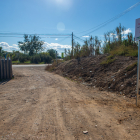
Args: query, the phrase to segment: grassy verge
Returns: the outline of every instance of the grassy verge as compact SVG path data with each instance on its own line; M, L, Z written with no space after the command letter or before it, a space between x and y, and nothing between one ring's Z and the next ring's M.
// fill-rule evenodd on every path
M25 64L31 64L31 61L27 61L25 62L23 63Z
M34 64L36 63L31 63L31 61L26 61L23 63L19 61L12 61L12 64L18 64L16 65L21 64ZM46 64L44 62L40 62L39 64Z
M18 61L12 61L12 64L20 64L20 62Z

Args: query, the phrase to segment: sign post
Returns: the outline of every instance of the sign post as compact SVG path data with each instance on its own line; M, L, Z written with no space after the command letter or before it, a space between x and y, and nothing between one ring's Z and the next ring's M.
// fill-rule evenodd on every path
M140 18L138 19L136 19L135 30L135 40L138 41L139 41L138 48L138 56L137 69L137 86L136 99L136 106L138 106L138 102L139 92L139 82L140 72L139 74L140 70Z

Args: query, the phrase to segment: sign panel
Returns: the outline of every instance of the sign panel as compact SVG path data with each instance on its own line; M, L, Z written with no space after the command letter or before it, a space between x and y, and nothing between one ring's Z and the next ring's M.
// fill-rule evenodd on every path
M138 19L136 19L135 30L135 39L136 41L140 40L140 18Z

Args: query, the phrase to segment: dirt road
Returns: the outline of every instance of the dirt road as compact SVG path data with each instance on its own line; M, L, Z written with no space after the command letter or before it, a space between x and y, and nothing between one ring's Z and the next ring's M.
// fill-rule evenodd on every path
M29 67L25 68L14 68L15 78L7 82L1 82L0 85L0 140L7 139L30 139L34 140L38 139L49 140L103 140L101 139L110 140L140 140L140 108L135 107L135 100L131 99L112 93L99 90L95 88L89 88L81 84L76 83L69 80L58 75L52 74L44 71L44 67ZM88 131L88 134L83 134L83 131Z

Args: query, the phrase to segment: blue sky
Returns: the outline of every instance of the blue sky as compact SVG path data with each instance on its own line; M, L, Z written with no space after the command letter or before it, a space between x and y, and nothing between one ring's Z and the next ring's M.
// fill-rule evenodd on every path
M108 20L117 15L139 2L139 0L98 0L40 0L0 0L0 33L9 33L32 34L71 34L72 32L77 36L82 38L80 39L86 39L80 36L86 35L85 34L99 37L99 39L103 40L103 36L105 32L113 30L117 26L121 23L121 25L126 27L127 31L131 32L135 35L135 19L140 18L140 5L130 11L121 17L112 22L108 24L102 28L90 34L87 34L93 30L86 31L88 32L83 32L96 26ZM71 48L71 40L70 36L63 38L46 38L46 36L40 36L42 40L46 42L44 46L46 49L51 48L57 49L59 53L60 52L64 51L64 48ZM9 51L14 50L18 50L17 41L23 41L23 37L18 35L14 37L1 37L5 35L0 35L0 46L2 46L4 50L8 50ZM77 43L77 40L82 46L82 41L74 39Z

